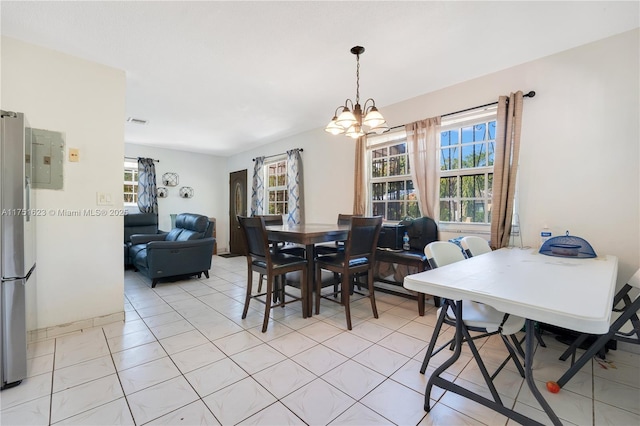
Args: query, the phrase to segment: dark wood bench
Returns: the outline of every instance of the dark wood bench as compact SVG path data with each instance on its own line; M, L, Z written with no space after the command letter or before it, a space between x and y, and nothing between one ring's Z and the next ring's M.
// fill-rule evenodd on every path
M438 230L437 225L429 216L416 219L408 218L399 223L401 227L399 231L390 229L386 232L401 232L402 234L406 231L409 236L410 250L402 250L398 245L397 238L385 239L384 245L394 247L378 247L376 254L376 262L382 262L416 268L417 273L431 268L424 253L424 247L431 242L438 240ZM420 316L424 316L425 310L425 294L416 294L415 296L405 291L398 291L385 287L378 286L375 288L385 292L390 292L405 297L416 298L418 302L418 311ZM403 282L387 279L383 276L374 278L379 282L390 284L396 286L403 287ZM434 304L439 307L439 298L434 296Z

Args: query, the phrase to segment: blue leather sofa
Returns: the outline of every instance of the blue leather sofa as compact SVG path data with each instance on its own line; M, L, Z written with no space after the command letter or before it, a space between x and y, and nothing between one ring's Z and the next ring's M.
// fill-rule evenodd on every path
M212 237L214 224L206 216L189 213L184 213L177 215L174 228L166 234L132 235L131 240L130 257L135 269L152 280L152 289L163 278L175 278L196 275L200 278L203 273L208 279L208 272L211 267L215 238Z
M135 234L158 234L163 232L158 230L158 216L154 213L132 213L124 216L124 265L127 266L132 264L132 259L130 258L131 236Z

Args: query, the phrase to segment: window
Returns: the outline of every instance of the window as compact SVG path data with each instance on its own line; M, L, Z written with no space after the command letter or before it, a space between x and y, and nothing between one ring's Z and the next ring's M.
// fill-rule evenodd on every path
M368 149L368 163L370 171L368 176L369 194L369 209L372 215L379 215L389 221L399 221L408 216L415 217L420 216L416 195L410 173L410 165L407 150L406 138L403 132L392 135L391 141L388 137L370 138L370 145Z
M265 168L267 176L265 181L267 182L265 189L266 191L265 198L267 201L267 214L284 214L288 213L288 201L287 178L287 159L281 159L266 164Z
M138 196L138 166L137 162L135 162L124 160L124 188L123 192L124 200L124 204L127 205L137 204Z
M491 117L478 118L474 120L448 124L441 127L440 141L440 214L439 221L444 222L488 224L491 220L491 203L495 146L496 121L494 112Z

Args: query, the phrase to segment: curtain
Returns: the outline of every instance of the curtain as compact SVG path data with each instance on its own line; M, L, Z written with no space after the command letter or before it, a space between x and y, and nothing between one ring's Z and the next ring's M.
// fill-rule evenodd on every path
M408 124L405 127L407 134L407 144L413 184L416 191L420 211L423 216L427 216L437 221L439 220L439 175L438 152L438 136L441 120L440 116L427 119Z
M138 200L137 204L141 213L158 213L156 178L156 174L154 160L150 158L144 158L138 157Z
M495 153L491 215L491 249L496 249L508 246L511 229L520 143L520 139L523 103L523 92L510 93L509 99L505 96L499 96L496 125Z
M256 157L254 167L252 184L251 205L251 216L260 215L264 214L264 193L265 191L263 178L264 174L263 170L265 157Z
M367 178L366 171L366 150L367 140L366 135L357 139L355 147L354 187L354 192L353 215L366 215L367 193L367 187L366 182Z
M303 201L302 162L300 153L300 149L295 149L287 151L287 181L288 203L288 210L287 223L291 225L302 223L304 218L303 209Z

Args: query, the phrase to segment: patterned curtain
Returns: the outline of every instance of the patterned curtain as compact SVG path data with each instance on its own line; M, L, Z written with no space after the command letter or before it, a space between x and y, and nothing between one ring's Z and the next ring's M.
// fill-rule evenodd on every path
M510 97L499 96L496 125L495 153L491 215L491 248L496 249L508 246L510 237L515 191L516 178L519 158L520 139L523 105L523 92L510 93Z
M156 174L154 160L150 158L144 158L138 157L138 200L137 204L141 213L158 213L157 193L156 182Z
M295 149L287 151L287 180L288 202L288 212L287 223L292 225L302 223L304 218L303 209L303 201L302 162L300 153L300 149Z
M427 216L437 221L439 220L439 176L438 151L438 133L441 121L440 116L407 124L405 128L407 133L407 145L411 168L411 175L418 197L419 208L422 215Z
M252 186L251 203L251 216L260 215L264 214L264 194L265 190L263 178L264 174L263 170L265 157L256 157L254 166Z

